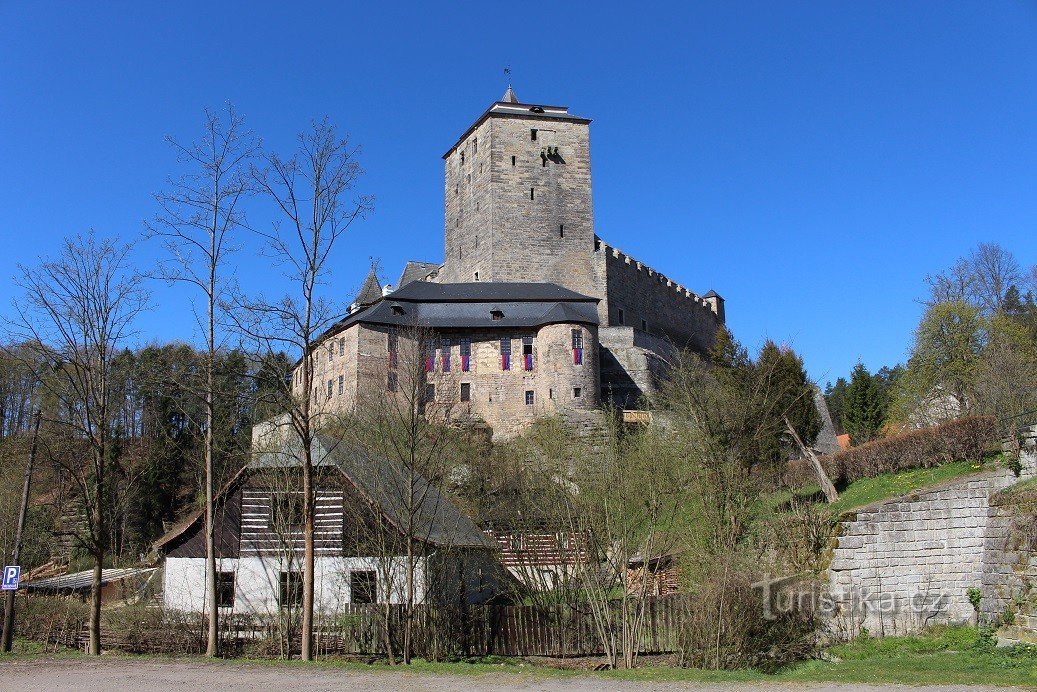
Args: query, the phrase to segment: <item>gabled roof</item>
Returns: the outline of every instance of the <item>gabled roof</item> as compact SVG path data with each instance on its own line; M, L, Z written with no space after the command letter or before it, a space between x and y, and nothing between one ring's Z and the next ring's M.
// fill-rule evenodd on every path
M575 292L552 283L488 282L448 283L437 283L418 281L402 287L390 294L390 299L420 302L477 302L498 301L519 302L568 301L596 303L598 299Z
M496 545L439 490L418 473L408 474L399 463L370 453L364 448L323 435L316 435L313 453L315 466L337 468L366 499L400 530L406 530L409 522L413 530L411 534L423 542L443 547L462 548L492 548ZM297 439L274 450L256 454L247 467L251 470L278 468L293 468L299 466L300 444ZM408 519L407 491L412 485L418 501L412 521Z
M440 268L441 264L417 261L408 261L405 266L396 285L397 290L412 282L425 280L435 271Z

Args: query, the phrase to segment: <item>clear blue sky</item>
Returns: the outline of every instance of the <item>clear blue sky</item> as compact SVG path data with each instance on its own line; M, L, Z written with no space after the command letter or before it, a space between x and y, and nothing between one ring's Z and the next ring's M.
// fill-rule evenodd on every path
M505 88L502 67L511 64L516 92L525 101L565 105L592 119L595 230L609 242L699 292L715 289L727 300L729 325L752 348L768 337L801 351L812 376L822 383L847 372L858 358L873 369L902 360L919 317L924 274L943 269L981 240L1001 242L1028 266L1037 260L1037 7L1033 2L597 3L434 3L0 2L0 315L7 313L16 266L57 251L62 236L89 228L133 239L156 209L151 197L178 168L163 135L189 141L199 135L203 108L232 101L270 148L285 149L311 118L327 115L363 146L364 191L377 196L377 211L339 247L334 290L345 301L359 287L370 256L379 257L392 281L406 259L442 260L442 153ZM183 290L156 285L155 310L140 326L146 340L195 339L189 301ZM248 248L235 258L246 286L278 289L270 267ZM140 265L150 266L158 249L141 247Z

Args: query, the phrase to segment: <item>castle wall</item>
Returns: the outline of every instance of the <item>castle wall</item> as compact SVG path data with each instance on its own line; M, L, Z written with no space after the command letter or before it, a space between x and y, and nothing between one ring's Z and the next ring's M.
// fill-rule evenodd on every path
M605 299L599 305L599 317L602 325L632 327L671 342L678 347L687 347L703 352L712 347L719 327L724 322L717 312L716 302L699 296L653 269L599 240L594 255L597 265L597 274L604 282Z
M495 281L553 282L586 295L603 296L593 265L593 215L591 191L589 129L586 122L509 116L490 116L466 137L445 160L445 266L437 280L444 282ZM537 140L530 138L533 129L537 131ZM549 148L559 154L545 155Z

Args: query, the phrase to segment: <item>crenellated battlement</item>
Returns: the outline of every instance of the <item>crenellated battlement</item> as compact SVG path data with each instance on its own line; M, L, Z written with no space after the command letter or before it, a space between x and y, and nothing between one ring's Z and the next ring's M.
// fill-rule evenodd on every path
M605 253L627 265L638 272L643 272L647 280L653 281L670 289L676 294L688 300L697 306L704 308L715 314L718 314L718 307L712 299L701 296L664 275L653 268L643 263L615 247L608 244L599 237L595 235L594 244L595 252Z

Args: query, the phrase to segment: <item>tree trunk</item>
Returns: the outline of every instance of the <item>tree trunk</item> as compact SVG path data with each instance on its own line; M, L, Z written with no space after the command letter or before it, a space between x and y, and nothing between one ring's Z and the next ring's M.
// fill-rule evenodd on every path
M95 449L95 492L94 505L92 509L93 517L93 543L92 550L94 557L94 565L91 586L91 599L88 628L89 639L88 646L88 655L101 655L101 649L100 634L102 573L105 553L104 546L103 515L104 485L103 481L104 455L100 449Z
M834 486L828 476L819 460L812 450L805 446L786 415L784 421L788 430L801 450L809 459L819 483L828 503L835 503L838 499L838 494Z
M212 430L213 418L211 388L207 398L205 445L205 525L206 559L206 602L208 606L208 623L206 657L215 657L219 654L218 619L218 592L215 547L214 506L213 461L213 447ZM209 370L209 381L212 381L212 367L210 359Z
M302 468L304 529L304 569L301 658L307 661L313 660L313 650L314 586L314 526L315 522L314 497L312 478L312 439L306 446Z

